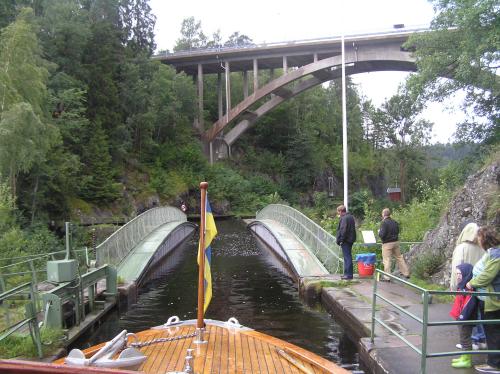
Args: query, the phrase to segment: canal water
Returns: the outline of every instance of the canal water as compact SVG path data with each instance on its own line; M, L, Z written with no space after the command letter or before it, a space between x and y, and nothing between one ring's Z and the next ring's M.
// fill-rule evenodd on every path
M225 321L234 316L241 324L267 334L287 341L309 350L337 363L357 366L358 356L355 345L347 336L339 325L319 304L311 307L300 301L296 283L288 276L286 271L264 247L260 245L246 228L245 223L239 220L220 220L216 222L219 233L212 243L212 263L213 297L206 314L207 318ZM165 323L170 316L177 315L181 320L196 319L198 273L196 264L197 238L194 238L181 247L173 262L175 266L165 267L157 279L152 279L141 292L137 303L125 311L110 313L94 331L88 333L73 345L84 348L110 339L124 329L135 332Z

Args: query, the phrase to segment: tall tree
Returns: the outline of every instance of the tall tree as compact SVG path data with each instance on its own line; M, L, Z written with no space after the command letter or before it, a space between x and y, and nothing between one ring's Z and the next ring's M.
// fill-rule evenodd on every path
M208 41L205 35L202 30L201 21L196 21L194 17L190 17L182 20L181 33L181 38L178 39L174 48L174 51L178 51L198 49L205 48Z
M91 21L91 36L88 41L85 51L84 60L87 72L88 98L88 115L90 120L98 123L104 131L109 142L110 151L114 159L123 158L129 145L129 135L125 127L120 97L119 84L121 77L121 68L125 61L125 51L122 43L123 31L120 26L119 0L96 0L90 9Z
M53 0L45 2L43 14L40 18L41 29L40 38L46 58L57 64L57 71L61 71L82 81L85 77L85 72L82 65L82 61L86 46L91 34L90 31L89 12L78 3L80 2L73 0Z
M133 53L144 53L149 56L153 53L156 47L154 39L154 29L156 20L156 16L152 12L151 8L149 4L149 0L121 0L121 10L122 22L124 29L125 43L132 49Z
M393 149L395 157L398 163L398 177L401 190L402 200L405 201L408 184L408 164L411 160L415 159L419 160L419 157L414 157L420 150L422 146L428 143L433 124L428 121L417 118L421 112L423 107L421 103L405 89L400 88L398 94L392 97L383 104L381 109L377 116L380 121L378 124L381 128L385 136L386 142L386 146Z
M407 46L414 48L419 72L411 80L414 89L423 93L429 99L440 100L460 90L466 90L465 108L473 108L476 115L487 121L468 121L459 132L465 138L471 140L487 140L498 141L500 137L500 80L498 74L500 55L500 12L497 0L431 0L437 14L431 24L431 32L416 34L407 42Z
M251 38L244 34L240 34L239 32L235 32L229 36L229 38L224 44L225 47L229 47L246 46L251 45L253 44L253 40Z
M80 189L80 195L86 199L94 202L103 203L112 201L120 196L119 184L114 181L116 174L111 165L111 157L108 148L108 143L105 132L97 122L92 127L92 132L85 149L85 154L83 158L84 166L83 171L84 175Z
M23 101L29 103L37 116L44 112L43 106L46 102L46 84L48 77L48 70L49 64L41 58L42 53L37 38L33 10L25 7L14 22L0 32L0 121L5 112L15 104Z
M33 110L31 105L27 103L19 103L12 106L8 111L4 112L0 124L0 170L3 175L7 175L10 185L12 195L16 197L17 187L17 179L20 172L27 172L37 163L43 162L46 158L47 153L50 148L58 138L58 133L53 127L43 123Z

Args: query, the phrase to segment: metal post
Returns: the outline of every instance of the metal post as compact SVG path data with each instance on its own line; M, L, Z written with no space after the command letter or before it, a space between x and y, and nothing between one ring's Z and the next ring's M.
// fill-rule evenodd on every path
M426 373L427 347L427 334L428 312L429 298L429 294L426 289L423 293L423 311L422 324L422 328L421 361L421 373L424 374Z
M39 358L43 358L43 353L42 348L40 332L37 319L36 306L36 302L35 297L36 293L34 289L33 283L30 283L30 294L31 298L30 311L30 316L32 319L31 325L30 332L32 332L32 337L37 348L37 351Z
M258 89L259 87L258 74L258 61L259 60L255 59L253 61L253 77L254 85L253 90L254 94Z
M225 64L225 73L226 93L226 123L229 122L229 112L231 108L231 100L230 79L230 66L228 61L226 61Z
M376 272L374 279L373 289L372 308L371 332L371 342L374 343L375 331L375 326L376 306L376 297L378 282L379 277L380 273Z
M37 273L32 259L29 260L29 264L32 274L32 281L35 286L35 288L38 283L37 278ZM38 296L38 292L35 292L34 295L34 299L35 305L38 307L40 305L40 301Z
M203 116L204 107L203 96L204 98L203 85L203 66L202 64L198 64L198 74L197 78L198 94L198 109L199 121L198 119L199 129L202 134L204 131L204 114Z
M223 117L223 110L222 91L222 82L221 75L219 72L217 75L217 88L218 108L218 120L220 121Z
M244 99L246 99L247 98L249 94L248 83L248 73L245 69L245 71L243 71L243 91Z
M65 237L66 241L66 258L64 259L69 260L70 258L70 222L65 222L65 229L66 233Z
M200 229L199 228L200 234L199 246L198 261L199 268L198 281L198 299L197 322L197 329L201 334L204 327L204 279L205 257L205 231L206 209L206 195L208 186L208 182L200 182L201 197L200 206L201 206ZM203 337L199 337L198 341L203 341Z
M345 50L344 35L342 35L341 43L342 55L342 117L343 139L343 168L344 190L344 206L348 209L348 159L347 136L347 126L346 103L346 88L345 65Z

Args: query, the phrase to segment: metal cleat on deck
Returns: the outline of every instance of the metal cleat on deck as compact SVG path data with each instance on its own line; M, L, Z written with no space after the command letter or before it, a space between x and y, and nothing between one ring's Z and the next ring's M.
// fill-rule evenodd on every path
M110 341L105 344L100 350L91 357L87 359L82 351L78 349L73 349L69 354L65 360L66 364L74 366L92 366L110 368L130 367L139 365L146 360L147 357L135 348L125 348L120 354L118 358L114 359L112 358L115 354L123 349L127 344L127 337L136 335L132 334L127 334L127 330L124 330Z

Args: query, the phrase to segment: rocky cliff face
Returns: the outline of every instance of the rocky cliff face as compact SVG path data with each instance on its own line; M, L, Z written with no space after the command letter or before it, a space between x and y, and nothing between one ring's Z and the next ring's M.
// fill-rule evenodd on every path
M455 245L456 240L465 224L471 222L476 222L479 226L491 225L500 230L500 158L497 158L494 162L468 178L463 188L456 193L452 199L449 209L441 219L438 227L425 235L423 243L412 247L407 256L407 260L412 264L425 254L443 254L446 260L437 273L431 276L431 282L445 285L449 285L451 258Z

